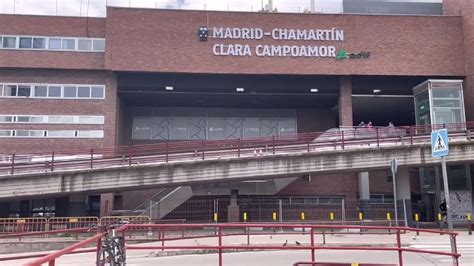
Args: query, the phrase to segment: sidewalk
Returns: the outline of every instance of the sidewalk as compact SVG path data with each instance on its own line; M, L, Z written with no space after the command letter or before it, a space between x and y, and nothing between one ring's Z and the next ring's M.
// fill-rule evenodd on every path
M158 250L131 250L127 251L127 257L128 265L147 265L145 264L135 264L135 262L152 260L157 259L169 261L180 260L187 256L176 256L178 255L201 254L209 254L207 255L198 255L203 257L198 258L205 258L209 257L210 262L217 256L214 251L190 250L176 250L162 251L158 248L163 244L160 241L137 244L133 244L133 246L156 246ZM358 234L345 235L337 234L325 234L326 246L364 246L369 247L382 246L387 247L392 246L396 246L396 235L378 235L366 234L362 235ZM250 236L250 244L253 246L263 245L282 246L293 246L309 244L310 238L308 234L295 234L289 235L271 234L269 235L258 235ZM449 237L445 235L422 234L418 236L414 233L401 234L402 246L406 247L423 243L441 243L449 250ZM94 265L95 261L95 256L90 253L86 254L75 254L62 257L57 261L56 265ZM187 246L210 245L217 245L219 240L215 237L208 237L204 238L190 239L168 241L165 242L166 246ZM245 246L247 243L247 236L227 236L223 238L223 245L240 245ZM253 252L264 260L272 251L258 252L254 249L249 252L249 250L231 250L235 255L231 255L239 258L238 254L247 255ZM468 236L466 232L461 232L457 239L457 243L465 245L474 244L474 240L473 236ZM278 254L294 255L299 254L308 260L309 251L284 250L286 251L279 251ZM4 261L0 265L17 265L31 260L31 259L18 261ZM315 235L314 239L317 244L323 246L323 235ZM391 258L397 259L397 252L382 252ZM355 255L354 259L368 251L352 251L351 254ZM317 254L333 254L337 251L331 251L317 250ZM416 254L404 253L404 257L414 259ZM35 253L20 253L23 255ZM419 256L420 261L424 256ZM378 250L376 254L382 254ZM227 256L230 251L226 251ZM364 259L363 255L360 259ZM468 265L471 261L467 264L460 265Z

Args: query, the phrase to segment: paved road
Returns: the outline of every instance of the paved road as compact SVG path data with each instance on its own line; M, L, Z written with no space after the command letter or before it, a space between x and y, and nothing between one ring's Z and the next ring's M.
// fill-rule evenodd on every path
M474 265L474 238L462 238L462 241L457 243L457 251L461 254L460 265ZM441 251L450 252L451 248L449 244L445 241L436 240L434 241L431 239L420 239L413 241L409 247L437 251ZM452 261L451 259L445 256L439 255L423 254L422 256L433 263L435 265L449 265Z

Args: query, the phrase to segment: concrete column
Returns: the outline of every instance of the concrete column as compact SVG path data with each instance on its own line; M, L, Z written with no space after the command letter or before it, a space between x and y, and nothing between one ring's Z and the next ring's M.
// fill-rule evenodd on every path
M228 207L228 222L239 222L240 211L239 208L237 201L238 194L238 190L236 189L232 189L231 192L230 204Z
M88 209L86 203L86 195L76 194L74 194L69 196L68 211L68 216L85 216L87 215L87 211Z
M100 195L100 216L108 216L112 212L114 204L114 193L105 193Z
M346 127L353 127L353 121L352 98L352 84L351 77L347 76L343 76L340 80L340 85L339 108L339 125Z
M359 182L359 199L362 200L370 200L370 193L369 176L369 172L361 172L358 174Z
M400 167L396 175L397 200L399 205L398 206L398 216L400 221L404 214L403 202L405 202L407 218L408 225L412 227L413 221L412 217L411 194L409 170L409 169L405 167Z
M360 172L359 174L358 172L359 193L359 209L363 214L364 219L371 219L372 217L372 212L370 202L370 191L369 176L369 172Z

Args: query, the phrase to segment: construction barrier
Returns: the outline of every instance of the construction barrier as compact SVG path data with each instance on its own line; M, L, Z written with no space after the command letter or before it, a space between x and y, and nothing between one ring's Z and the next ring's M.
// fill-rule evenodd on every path
M105 216L100 218L100 225L108 225L117 223L121 221L124 222L136 224L148 224L152 221L151 220L149 216Z
M48 230L47 225L47 219L42 217L35 218L0 218L0 233L14 233L31 232L44 231Z
M99 225L99 219L98 217L88 216L90 217L87 216L83 217L55 217L48 219L48 222L49 230L60 230L65 229L82 228L91 227L95 225Z

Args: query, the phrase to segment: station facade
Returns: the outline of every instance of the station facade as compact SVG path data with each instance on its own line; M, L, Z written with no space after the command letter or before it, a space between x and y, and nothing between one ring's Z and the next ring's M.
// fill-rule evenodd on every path
M0 64L0 154L26 154L43 153L55 150L72 150L187 140L209 140L259 137L322 131L339 127L353 127L364 121L377 126L417 124L413 89L427 80L444 81L462 80L462 119L454 114L444 114L442 124L474 120L474 53L470 46L474 40L474 9L469 1L445 0L444 15L389 15L256 13L167 10L107 7L107 18L56 17L0 14ZM285 186L274 189L265 188L265 183L210 184L194 187L190 199L229 196L231 191L252 199L281 198L321 204L353 199L381 202L393 200L391 175L388 161L386 170L358 173L354 172L288 177ZM2 217L89 215L108 215L115 209L133 209L157 191L147 190L98 195L60 195L54 198L18 199L0 203ZM414 209L420 202L427 206L426 220L434 219L437 204L442 200L436 196L434 169L404 169L409 188L407 193ZM470 165L449 165L452 189L471 202L472 178Z

